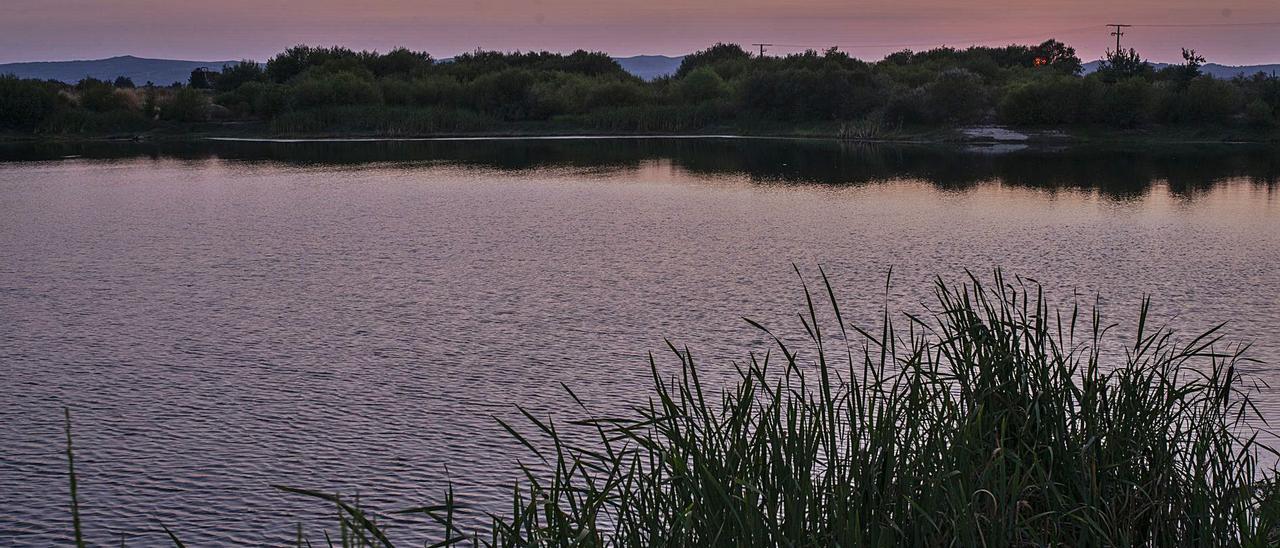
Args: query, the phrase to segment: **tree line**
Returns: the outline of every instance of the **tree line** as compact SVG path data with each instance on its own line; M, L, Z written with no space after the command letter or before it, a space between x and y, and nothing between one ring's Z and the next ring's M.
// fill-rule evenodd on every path
M1040 44L901 51L876 62L861 61L835 48L777 57L755 55L734 44L718 44L686 57L674 75L647 81L634 77L605 53L581 51L571 53L474 51L444 61L404 48L382 53L335 47L295 46L262 63L247 60L215 70L197 69L186 84L137 86L125 77L112 82L87 79L75 84L0 77L0 127L12 132L44 134L124 132L210 121L248 120L264 122L275 133L359 132L405 134L502 130L512 128L655 132L690 131L709 128L806 128L853 122L907 128L996 123L1018 126L1133 128L1176 126L1275 129L1280 105L1280 79L1264 74L1220 80L1200 71L1205 59L1192 50L1183 50L1183 63L1158 70L1132 50L1108 52L1099 70L1085 76L1074 49L1053 39Z

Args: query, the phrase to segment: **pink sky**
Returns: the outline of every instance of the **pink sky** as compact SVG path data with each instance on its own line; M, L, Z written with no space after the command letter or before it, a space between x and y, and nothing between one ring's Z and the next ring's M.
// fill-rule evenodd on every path
M1102 25L1113 22L1158 25L1217 25L1200 27L1138 27L1129 30L1124 42L1152 60L1177 60L1182 46L1198 49L1213 62L1239 64L1280 63L1280 0L1251 0L1209 3L1197 0L1039 0L960 3L937 0L319 0L0 0L0 62L97 58L118 55L205 60L249 58L264 60L288 46L300 43L383 50L401 45L443 57L480 47L487 49L603 50L615 55L687 53L718 41L747 43L756 42L821 46L836 43L859 58L878 59L889 52L906 48L921 49L944 43L957 46L1037 41L1053 36L1073 45L1086 61L1098 58L1114 40ZM776 54L797 48L774 48Z

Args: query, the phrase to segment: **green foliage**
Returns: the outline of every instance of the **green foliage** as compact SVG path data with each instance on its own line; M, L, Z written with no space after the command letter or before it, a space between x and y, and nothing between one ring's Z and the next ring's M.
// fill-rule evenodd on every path
M233 91L248 83L264 82L266 78L266 72L259 63L251 60L243 60L233 65L224 65L214 82L213 88L221 92Z
M151 127L150 121L139 112L127 110L116 110L104 112L97 112L84 109L71 109L67 108L58 110L43 120L35 132L47 135L93 135L143 132Z
M481 112L492 115L499 119L511 121L537 119L545 119L549 113L542 111L536 97L532 92L532 86L535 81L535 73L524 69L506 69L499 72L487 74L477 77L466 86L469 105Z
M348 72L340 72L335 74L319 76L309 76L291 86L291 107L301 109L336 106L370 104L381 102L381 91L370 81Z
M678 88L679 95L685 102L695 104L724 97L729 93L730 88L714 70L708 67L702 67L692 72L687 76L679 81Z
M1131 128L1147 121L1152 104L1153 88L1149 82L1139 77L1131 77L1111 85L1103 87L1095 109L1097 121L1114 127Z
M998 108L999 117L1002 122L1013 125L1030 126L1059 125L1078 123L1087 114L1089 105L1089 92L1083 80L1065 76L1056 76L1036 79L1011 85L1004 93Z
M1150 78L1153 69L1150 64L1142 58L1133 48L1126 51L1122 50L1114 51L1108 50L1097 73L1100 77L1109 82L1113 82L1138 77Z
M136 86L133 81L129 78L124 76L119 76L113 81L113 86L117 88L135 88Z
M1193 79L1187 86L1185 92L1181 94L1179 111L1174 115L1174 121L1204 124L1226 124L1233 114L1241 109L1239 93L1236 87L1229 82L1205 76Z
M863 116L884 103L883 84L865 64L851 60L843 54L833 51L821 56L813 52L785 58L781 61L787 68L775 70L753 70L741 84L743 106L766 118L792 121L807 120L847 120Z
M1262 99L1255 99L1245 106L1245 118L1247 122L1251 127L1268 129L1277 126L1277 121L1274 108Z
M924 87L924 93L926 104L925 108L931 120L954 123L971 123L979 120L989 106L990 98L981 76L965 69L958 68L944 71L931 83Z
M175 92L166 103L161 105L160 114L162 119L180 122L197 122L206 120L206 108L208 104L206 96L195 88L183 88Z
M193 70L189 77L188 86L197 89L213 89L217 78L218 74L205 67L200 67Z
M834 48L782 56L755 57L738 45L721 43L686 57L675 75L646 82L628 74L605 53L578 50L572 53L473 51L439 63L426 53L400 48L384 53L335 47L295 46L271 58L264 66L249 60L222 67L222 72L196 70L188 88L216 90L212 107L194 108L195 94L183 95L191 107L161 115L167 121L203 121L206 115L270 121L287 114L294 120L308 120L307 111L359 106L386 109L458 110L460 119L477 114L512 125L533 122L563 130L646 131L750 130L760 124L776 129L849 127L911 125L960 125L993 121L1025 126L1098 125L1120 129L1173 124L1268 128L1266 112L1280 109L1280 79L1262 75L1218 81L1198 74L1204 57L1185 49L1184 64L1157 72L1133 50L1111 53L1097 74L1080 77L1081 63L1073 48L1052 38L1039 44L897 52L876 63L866 63ZM7 128L31 133L69 108L99 113L136 112L149 121L185 86L176 83L162 94L151 86L139 91L88 78L69 90L59 84L10 82L0 87L1 99L24 105L3 114ZM64 114L56 126L97 127L96 117Z
M714 67L724 77L731 78L742 72L745 66L751 59L751 55L736 44L717 43L710 48L685 56L675 74L676 79L684 78L698 69L705 67Z
M128 98L109 83L91 78L85 78L75 85L77 100L81 106L91 111L100 113L127 109L129 105Z
M55 112L59 108L58 92L56 88L48 83L34 80L23 80L10 75L0 75L0 128L29 131L34 129L44 120Z

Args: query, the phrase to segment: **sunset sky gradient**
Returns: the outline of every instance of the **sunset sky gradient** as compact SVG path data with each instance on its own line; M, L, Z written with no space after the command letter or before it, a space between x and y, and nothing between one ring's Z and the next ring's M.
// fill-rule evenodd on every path
M401 45L445 57L476 48L566 51L579 48L606 51L615 55L656 54L681 55L717 42L770 42L790 45L771 49L778 54L834 44L860 58L877 60L892 51L944 45L1027 43L1054 37L1075 46L1084 60L1097 59L1114 40L1103 25L1112 22L1153 25L1218 25L1190 27L1137 27L1129 30L1124 42L1152 60L1177 60L1182 46L1196 48L1212 61L1227 64L1280 63L1280 0L1248 0L1214 3L1192 0L1034 0L961 3L938 0L614 0L204 0L3 0L0 10L0 62L97 58L119 55L204 60L250 58L262 60L291 45L302 43L382 50Z

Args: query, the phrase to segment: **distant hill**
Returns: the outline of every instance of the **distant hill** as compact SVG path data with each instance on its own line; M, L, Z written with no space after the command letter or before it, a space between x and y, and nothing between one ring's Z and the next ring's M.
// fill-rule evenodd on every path
M47 62L33 62L0 64L0 74L13 74L19 77L45 80L49 79L72 83L77 82L88 76L103 80L113 80L120 76L128 77L140 86L149 81L158 85L166 85L176 82L187 82L192 71L200 66L216 70L226 64L233 64L238 61L195 61L139 58L132 56L119 56L105 59ZM615 58L625 70L645 80L650 80L674 73L684 58L652 55Z
M660 77L674 74L683 60L683 56L677 57L672 57L657 55L642 55L630 57L619 57L615 59L623 68L632 74L645 80L652 80Z
M1211 63L1207 63L1201 67L1202 72L1218 78L1228 79L1237 76L1250 76L1259 72L1270 74L1275 73L1280 74L1280 64L1233 66ZM1101 61L1092 61L1083 65L1083 73L1088 74L1096 71L1102 63ZM1158 70L1168 67L1170 63L1152 63L1153 67Z
M204 67L217 70L225 64L233 64L238 61L200 61L149 59L130 56L119 56L105 59L47 62L35 62L0 64L0 74L12 74L24 78L49 79L72 83L77 82L87 76L105 80L113 80L121 75L133 80L136 84L141 85L149 81L157 85L168 85L174 82L187 82L193 69Z

